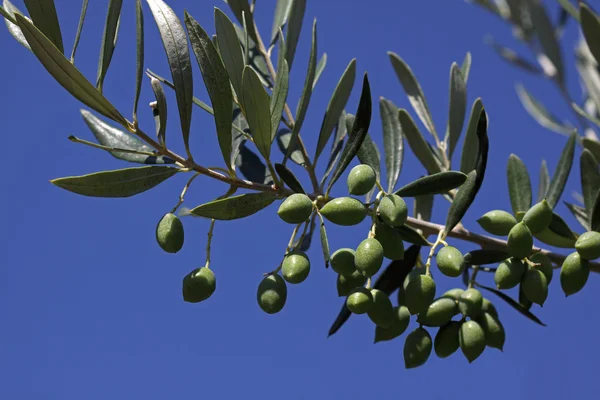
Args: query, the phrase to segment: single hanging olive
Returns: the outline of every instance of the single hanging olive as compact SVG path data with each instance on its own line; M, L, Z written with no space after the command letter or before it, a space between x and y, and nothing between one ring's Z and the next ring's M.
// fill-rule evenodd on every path
M334 252L331 256L330 260L330 264L333 270L337 273L343 275L350 275L354 273L356 269L354 262L355 252L353 249L347 248L341 248Z
M184 277L182 287L182 293L184 301L192 303L197 303L206 300L213 294L216 289L216 281L214 273L208 267L202 267L194 270Z
M166 213L161 219L157 225L156 232L156 239L160 247L165 251L169 253L177 253L182 247L184 243L184 229L181 221L174 213Z
M382 198L379 204L378 209L379 214L384 222L391 226L395 227L402 226L406 222L408 215L408 209L404 200L399 195L391 194Z
M486 345L486 340L483 328L474 320L470 320L462 323L459 332L459 342L461 349L470 364L481 355L485 349Z
M348 189L350 194L355 195L364 195L371 191L375 185L376 181L376 175L374 171L370 166L365 164L360 164L362 165L355 166L350 172L347 179L347 183Z
M518 259L522 259L526 257L531 253L533 245L533 237L531 232L524 222L520 222L514 226L509 233L508 237L507 246L508 253L513 257Z
M261 281L258 287L257 294L257 300L260 307L263 311L269 314L274 314L279 312L285 305L287 298L287 287L283 278L278 275L269 275Z
M421 327L419 327L408 335L405 341L403 353L405 364L406 369L414 368L423 365L428 359L431 353L432 347L432 340L427 330Z
M359 200L349 197L340 197L342 198L337 198L330 201L323 206L320 211L321 215L331 222L338 225L345 226L349 226L356 225L363 221L367 214L367 208Z
M582 258L578 252L573 252L565 259L562 265L560 273L560 280L562 289L566 296L569 296L578 292L584 287L589 277L590 270L588 261Z
M507 236L512 228L517 224L517 221L513 215L503 210L494 210L488 212L481 217L477 220L478 224L487 232L494 235L501 236Z
M355 314L364 314L371 310L373 306L373 297L370 291L363 287L358 287L353 290L347 298L346 303L348 310Z
M384 254L382 245L375 238L367 238L361 242L355 252L354 262L356 269L366 277L370 277L376 274L382 266Z
M440 271L445 275L451 277L456 277L460 276L463 272L465 267L462 253L455 247L451 246L445 246L439 250L436 256L436 263Z
M301 283L308 277L310 270L310 263L309 259L305 253L300 251L294 251L285 256L282 266L282 273L283 277L288 283L295 284Z
M600 232L590 231L582 234L577 240L575 244L575 248L582 258L586 260L594 260L600 257Z
M292 224L299 224L309 219L313 210L313 204L309 197L304 194L299 193L295 193L286 198L281 204L278 210L279 217L285 222Z
M390 327L393 322L395 318L393 305L390 300L388 295L381 291L376 289L371 289L371 293L373 300L373 305L367 313L372 322L381 327L386 328Z

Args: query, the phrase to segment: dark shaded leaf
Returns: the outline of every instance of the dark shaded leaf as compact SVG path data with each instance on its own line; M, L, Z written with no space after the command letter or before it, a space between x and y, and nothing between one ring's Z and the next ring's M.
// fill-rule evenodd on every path
M248 217L267 207L278 198L275 194L268 192L261 192L259 193L249 193L217 200L198 206L189 211L191 215L220 220L234 220Z
M242 77L245 64L243 58L242 51L235 28L231 20L220 9L215 8L214 12L215 26L217 34L217 43L222 60L237 96L241 98L242 90Z
M600 189L600 172L598 162L590 151L586 149L584 149L580 157L580 171L582 191L585 209L590 217L591 219L591 213L593 208L596 195Z
M404 148L404 137L398 114L398 108L392 102L381 97L380 100L380 111L382 123L385 160L386 165L387 187L387 192L392 192L398 180L402 168Z
M276 137L277 143L281 152L282 152L284 156L287 154L288 150L289 143L292 135L292 132L287 129L280 129ZM302 152L299 147L299 143L296 142L294 148L291 152L290 159L297 164L302 166L306 163Z
M367 133L362 144L358 150L357 157L361 164L365 164L370 166L374 170L376 177L377 181L380 181L380 177L381 173L380 168L380 156L379 151L376 145L373 141L368 133ZM366 203L369 203L375 190L377 189L376 186L366 195Z
M323 218L320 213L318 214L320 221L320 237L322 250L325 264L326 269L327 268L329 267L330 255L330 250L326 231L325 224Z
M394 193L399 196L404 197L412 197L431 194L443 194L462 185L466 181L467 177L464 173L457 171L447 171L422 177L404 186Z
M160 143L164 146L166 142L166 128L168 113L167 103L165 94L163 89L159 81L151 76L151 86L153 90L156 100L156 104L153 108L153 113L155 121L156 130L156 134L158 139Z
M88 4L88 0L83 0L82 5L78 26L72 50L70 60L73 64L75 60L75 55L80 39L85 19L87 12ZM141 0L137 0L138 5L141 5Z
M538 324L543 326L547 326L543 322L528 310L520 304L505 294L500 291L483 285L477 284L477 286L493 293L506 302L512 307L519 312L529 319Z
M245 178L250 181L262 184L266 184L269 185L274 183L270 172L260 158L251 150L246 147L245 142L240 145L236 162L236 166Z
M600 191L599 191L596 196L592 213L591 219L590 226L593 231L600 232Z
M57 50L64 54L63 41L58 18L55 7L54 0L24 0L24 3L29 13L32 22L49 41L53 43Z
M137 121L137 114L138 106L141 90L144 66L144 21L142 5L142 0L136 0L136 81L133 110L134 120L135 124ZM74 49L72 58L74 57ZM83 23L82 19L80 23ZM85 0L86 4L87 0Z
M577 236L573 232L565 221L557 213L553 213L552 219L548 229L557 234L561 236L572 240L576 240Z
M411 149L425 168L429 174L434 174L442 171L440 165L437 161L431 149L418 129L414 121L405 109L399 109L399 119L402 131Z
M459 139L462 132L465 117L467 102L467 95L466 84L463 73L460 68L456 63L452 63L450 74L449 97L449 113L445 141L448 145L449 157L451 159Z
M315 227L316 227L316 219L313 215L313 218L311 218L310 226L308 231L300 243L298 243L296 248L297 250L305 252L309 250L311 245L313 235Z
M335 166L339 160L344 144L344 140L347 135L347 115L344 110L341 115L337 125L336 132L333 142L329 161L328 162L326 170L321 179L320 184L320 188L324 187L325 182L333 170Z
M542 160L540 171L540 175L538 189L538 193L537 202L541 202L545 197L550 184L550 178L548 170L546 161Z
M306 193L302 186L291 170L282 164L276 163L275 166L275 170L284 183L287 184L290 189L297 193L302 193L306 194Z
M551 208L554 208L560 199L569 176L573 162L577 134L575 130L570 136L562 152L549 187L546 198Z
M249 136L249 128L247 123L240 109L235 104L234 106L233 119L231 132L232 136L232 151L230 164L235 171L237 159L240 152L241 148L245 143Z
M242 101L244 114L248 123L254 141L259 151L266 160L270 160L271 136L271 118L269 105L270 101L269 96L265 90L255 70L249 66L244 67L243 82L243 90Z
M149 190L180 171L179 168L152 166L139 167L93 173L88 175L67 177L51 180L51 183L61 188L81 195L93 197L108 197L112 198L129 197Z
M542 126L555 132L567 135L572 132L573 128L565 125L559 121L557 117L550 113L546 107L529 93L520 83L516 87L516 91L523 106L530 115Z
M113 56L118 36L118 32L120 21L123 0L110 0L109 2L107 14L101 46L98 68L96 85L102 93L103 83Z
M432 246L432 243L427 240L424 236L415 229L407 225L403 225L395 228L399 234L403 241L422 246Z
M590 218L584 208L577 205L571 203L565 202L565 204L569 210L579 223L586 231L590 231L590 224L589 222Z
M287 62L284 57L285 53L285 48L280 41L278 60L277 76L270 102L271 122L272 131L271 132L273 141L281 121L283 111L286 103L289 86L289 68Z
M477 249L469 252L464 255L464 263L467 265L481 265L492 264L500 262L510 257L507 251L503 250L491 249Z
M8 0L3 1L4 12L2 12L2 8L0 8L0 14L4 15L4 20L8 30L11 35L23 46L29 50L31 49L23 33L19 27L11 21L15 21L14 17L16 13L23 15L21 11ZM30 18L24 17L26 19L31 22Z
M464 141L462 150L460 170L466 174L475 168L475 163L477 156L478 147L477 130L477 126L481 112L484 107L481 98L477 98L473 103Z
M582 31L591 53L600 65L600 21L595 13L584 3L580 3L580 14Z
M507 178L509 194L512 208L514 215L518 212L524 212L528 211L532 204L532 196L531 181L526 167L519 157L514 154L510 154L507 166Z
M434 195L422 195L420 196L416 196L414 202L414 212L415 218L426 221L430 221L432 214L434 202Z
M296 49L299 39L306 7L306 0L292 0L292 6L289 15L286 33L286 41L285 45L286 49L286 58L290 71L291 71ZM312 86L312 79L311 84Z
M587 138L582 138L582 144L584 148L588 150L593 154L596 159L600 161L600 141L594 140Z
M519 285L519 290L518 301L521 306L526 310L530 310L533 305L533 304L524 294L522 285Z

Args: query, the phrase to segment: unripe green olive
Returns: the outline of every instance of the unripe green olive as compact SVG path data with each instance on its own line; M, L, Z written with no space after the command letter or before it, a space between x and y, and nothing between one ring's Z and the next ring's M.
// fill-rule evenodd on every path
M368 312L368 316L374 324L381 327L386 328L390 327L393 322L395 317L394 312L394 308L390 300L388 295L381 291L376 289L372 289L371 293L373 300L373 304L371 308Z
M349 295L355 287L360 287L366 283L367 278L358 271L354 271L351 275L338 275L337 280L337 288L338 296L345 297Z
M474 320L463 322L459 331L459 342L461 349L470 364L482 354L486 346L486 340L483 328Z
M496 348L502 351L505 341L505 332L503 327L498 318L489 313L482 313L476 318L476 322L480 325L484 332L485 336L486 345L489 347Z
M361 242L355 252L354 262L356 269L366 277L370 277L376 274L382 266L384 255L382 245L375 238L367 238Z
M284 258L282 266L282 273L283 277L288 283L295 284L301 283L308 277L310 270L310 263L309 259L305 253L300 251L293 251Z
M430 356L432 348L432 340L430 334L424 328L420 327L409 334L406 338L403 351L405 366L408 369L417 367L423 365Z
M445 275L451 277L456 277L460 276L463 272L465 267L462 253L455 247L451 246L445 246L439 250L436 256L436 263L440 271Z
M257 300L260 307L263 311L269 314L275 314L282 310L287 300L287 287L284 279L280 276L275 274L276 275L270 275L264 278L258 286L257 295Z
M402 260L404 257L404 245L400 234L392 227L386 224L376 224L375 229L375 239L379 241L382 245L385 257L392 260Z
M402 225L406 222L408 215L408 209L404 200L399 195L391 194L382 198L379 204L378 211L383 221L391 226L397 227Z
M350 172L347 179L347 183L348 189L350 194L355 195L364 195L373 189L376 182L376 175L374 171L370 166L365 164L361 164L354 167Z
M371 310L373 303L373 297L370 291L363 287L357 287L349 295L346 300L346 305L349 311L355 314L364 314Z
M376 326L374 343L391 340L399 336L404 333L408 326L410 321L410 314L408 310L405 306L398 306L393 309L393 318L392 322L388 328L384 328L379 326Z
M194 270L184 277L182 287L182 293L184 301L192 303L197 303L206 300L213 294L216 289L216 281L214 273L208 268L202 267Z
M547 280L548 286L552 280L553 274L553 266L551 260L545 254L537 253L527 258L532 262L536 264L535 268L541 271L545 276Z
M507 247L508 252L513 258L522 259L526 257L531 253L533 245L533 238L532 234L527 226L524 222L518 222L510 231L508 236Z
M581 257L578 252L573 252L565 259L562 265L560 273L560 280L562 289L566 296L574 294L580 291L585 285L588 279L590 271L589 262Z
M359 200L349 197L342 197L331 200L321 208L320 212L326 219L335 224L343 226L349 226L356 225L363 221L367 214L367 208Z
M488 212L478 219L477 221L482 228L487 232L494 235L501 236L507 236L512 228L517 224L517 221L513 215L505 211L501 210L494 210Z
M177 253L182 247L184 243L184 229L181 221L174 213L166 213L161 219L157 225L156 232L156 238L159 245L163 250L169 253Z
M431 276L427 275L421 275L420 271L414 269L406 278L404 284L404 288L406 305L412 315L426 311L429 306L433 301L435 297L436 287L435 283Z
M292 224L299 224L310 218L313 210L313 204L309 197L301 193L294 193L285 199L281 204L278 210L279 217L285 222Z
M594 260L600 257L600 233L593 231L589 231L582 234L577 240L575 244L575 248L582 258L586 260Z
M439 328L434 341L434 348L436 355L440 358L446 358L453 354L459 347L459 331L462 323L456 321L452 321L447 324Z
M480 314L483 303L483 297L480 291L474 288L469 288L462 293L458 301L458 306L461 313L466 317L473 318Z
M552 220L553 214L553 210L544 198L542 201L532 206L525 214L522 220L522 222L526 224L532 234L538 233L549 227Z
M454 315L456 315L458 309L455 300L448 298L440 298L430 304L426 311L420 313L417 319L418 323L425 326L436 327L444 325L450 321Z
M509 289L517 286L520 282L526 270L526 266L520 259L511 258L500 263L495 272L494 280L498 289Z
M482 304L482 308L481 312L483 313L487 313L494 317L494 318L498 319L498 313L494 305L486 298L484 298Z
M349 248L342 248L335 251L331 256L330 260L330 264L333 270L337 273L343 275L351 275L357 270L354 263L355 251Z
M441 298L449 298L454 300L458 305L458 301L464 290L459 288L455 288L449 290L442 295Z
M532 302L541 305L544 303L548 295L548 282L543 272L535 268L529 268L526 272L521 283L521 289L525 297Z

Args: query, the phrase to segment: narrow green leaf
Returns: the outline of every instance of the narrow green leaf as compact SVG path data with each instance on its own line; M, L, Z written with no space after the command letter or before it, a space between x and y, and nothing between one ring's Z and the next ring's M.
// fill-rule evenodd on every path
M236 31L239 41L242 45L246 62L246 64L252 66L258 74L264 86L268 87L269 89L273 88L272 78L262 53L253 39L246 34L244 28L234 23L234 27Z
M277 0L272 28L271 39L271 44L273 44L277 38L279 30L283 28L287 21L292 7L293 0Z
M540 171L540 175L538 189L538 193L537 202L541 202L542 200L546 198L546 194L548 189L550 185L550 178L548 169L546 161L542 160Z
M452 63L450 74L449 97L449 113L445 138L444 141L448 144L449 158L451 159L459 139L462 132L465 116L467 103L467 97L466 84L463 73L456 63Z
M575 147L577 135L576 131L573 131L562 152L549 187L546 198L550 206L554 208L558 202L563 192L572 167Z
M64 50L61 31L59 22L54 2L54 0L24 0L25 5L34 24L54 45L60 52L64 54Z
M234 106L233 119L231 132L232 134L232 152L230 165L234 171L236 168L236 164L241 148L245 143L250 136L249 133L249 128L245 119L239 107Z
M19 27L14 23L12 21L16 22L14 18L16 12L17 13L23 15L21 11L8 0L3 1L4 12L1 13L4 17L5 23L10 34L23 46L29 50L31 49L23 33ZM30 18L24 17L29 21L31 22ZM1 7L0 11L2 11Z
M167 124L168 110L166 98L164 91L159 81L151 76L151 85L153 92L155 96L156 102L153 108L153 113L155 121L156 135L160 143L164 146L166 142L166 128Z
M461 156L461 165L460 170L465 174L474 169L477 155L478 144L477 133L477 126L480 114L483 109L483 105L481 98L477 98L473 103L464 141Z
M476 249L464 254L464 263L467 265L478 265L495 264L510 258L510 254L506 250L488 249Z
M370 86L366 71L363 80L363 85L355 120L353 127L348 137L348 140L343 150L339 162L334 171L326 192L326 198L332 187L340 177L357 153L363 143L368 131L370 125L372 110L372 104Z
M280 41L277 71L277 76L270 102L271 122L271 140L274 140L279 127L286 102L289 88L289 68L284 56L286 52L283 41Z
M528 211L532 204L532 192L530 176L525 165L517 155L511 154L508 161L507 168L507 178L509 194L510 199L513 212L516 216L516 212L524 212Z
M325 172L322 177L320 183L320 187L323 188L326 181L332 172L335 166L338 162L344 145L344 140L347 135L347 115L345 111L343 111L340 117L337 125L336 132L332 145L330 156Z
M9 21L16 25L16 21L14 18L14 12L12 16L7 10L5 10L1 5L0 8L0 15Z
M398 180L402 168L404 148L404 137L398 114L398 108L392 102L382 97L380 99L380 112L382 123L385 160L386 165L387 183L387 191L392 192Z
M316 69L316 71L313 83L312 90L315 88L321 76L321 75L325 68L327 63L327 53L324 53L319 60Z
M413 197L425 195L443 194L462 185L466 181L467 177L464 173L457 171L446 171L422 177L404 186L395 192L396 195L403 197Z
M562 217L555 213L553 213L551 222L548 228L553 232L559 235L564 238L570 239L574 241L578 238L577 237L567 224L562 218Z
M593 208L590 221L590 225L591 229L597 232L600 232L600 190L596 195L596 197Z
M244 114L249 125L252 137L259 151L266 160L270 160L271 136L271 118L269 106L270 100L257 74L252 67L246 66L244 70L242 87L243 87L242 101Z
M277 199L277 196L269 192L262 192L258 193L250 193L222 199L218 199L193 208L190 212L192 215L219 220L234 220L248 217L267 207Z
M356 59L352 59L341 76L330 99L322 122L316 149L314 159L315 165L321 153L324 149L337 123L342 112L345 108L353 88L356 75Z
M309 57L308 68L302 92L297 108L296 119L289 142L288 151L282 163L284 166L291 153L292 149L296 149L296 143L303 123L305 118L312 94L312 90L316 69L317 41L317 29L316 18L313 23L311 48Z
M323 218L320 213L318 215L320 219L320 237L322 250L325 263L325 267L328 268L330 259L330 250L325 225Z
M432 246L433 244L426 239L420 232L413 228L407 225L403 225L395 228L399 234L403 241L418 245L425 246Z
M229 168L229 161L231 156L232 148L231 127L233 96L231 90L231 86L229 77L225 67L210 37L192 16L186 12L184 18L193 50L202 74L205 85L213 106L215 123L219 145L225 163Z
M275 166L275 170L284 183L287 184L290 189L297 193L302 193L306 194L306 193L302 186L291 170L282 164L276 163Z
M122 7L122 0L110 0L109 2L108 9L101 46L96 85L102 93L103 83L111 61L113 56L117 41Z
M546 326L543 322L528 310L522 305L517 302L504 293L498 290L478 284L477 286L493 293L506 302L512 307L526 317L539 325Z
M237 168L247 180L261 184L265 184L269 185L273 184L273 179L269 170L258 155L251 150L246 145L246 141L244 140L239 147L239 149L236 160L236 166Z
M487 134L488 119L485 110L482 109L477 127L478 149L477 158L475 164L475 169L468 174L465 182L459 189L449 209L444 230L445 235L451 232L454 227L460 222L478 194L486 172L489 147L489 142Z
M247 30L249 35L253 41L257 42L256 31L253 15L250 9L250 4L249 6L248 0L228 0L227 2L239 23L247 26Z
M598 17L586 4L580 2L581 25L584 37L592 54L598 63L600 63L600 21Z
M580 157L580 171L582 191L585 209L590 217L592 213L596 194L597 194L600 189L600 171L598 166L598 162L590 151L586 149L584 149Z
M430 221L432 214L434 202L434 195L423 195L419 196L416 196L414 200L414 214L415 218L425 221Z
M170 88L174 90L175 88L174 84L168 80L161 76L148 69L146 70L146 74L158 80ZM194 96L192 99L193 103L208 113L214 115L214 109L201 100Z
M153 153L154 149L147 145L137 137L114 127L106 123L87 110L80 111L84 121L100 144L107 147ZM138 154L118 152L110 152L115 158L130 162L145 164L171 164L175 161L163 156L153 156Z
M472 62L472 57L470 52L467 52L461 66L461 70L465 84L465 86L468 81L468 80L470 73Z
M144 66L144 21L142 4L142 0L136 0L136 81L133 110L134 122L137 122L137 113L141 89Z
M590 115L578 105L574 102L571 105L575 112L580 115L587 119L589 121L593 123L597 126L600 126L600 120L595 117Z
M178 168L155 166L148 166L144 167L139 167L93 173L88 175L67 177L51 180L51 183L61 188L77 194L93 197L103 197L114 198L129 197L146 191L156 186L180 171Z
M76 51L79 43L85 19L87 12L88 4L88 0L83 0L82 5L78 26L74 42L70 59L71 63L74 63Z
M534 29L540 43L541 49L545 58L553 65L553 70L547 67L543 68L549 76L556 77L559 82L564 82L564 78L565 74L560 45L551 21L541 0L527 0L529 12L531 20L531 25ZM546 65L546 62L541 61L542 66Z
M513 50L509 48L497 43L492 37L487 37L486 43L504 60L510 64L527 72L537 75L542 74L543 70L537 65L524 58L518 54Z
M559 121L555 116L548 111L546 107L529 93L522 85L518 84L516 87L516 91L523 106L530 115L541 125L546 128L558 133L567 135L571 133L574 128L567 126Z
M408 142L409 146L413 152L430 175L431 174L441 172L442 170L433 153L412 118L405 109L399 109L399 118L401 129Z
M585 230L588 231L590 230L590 220L591 215L589 215L584 208L574 204L566 202L564 202L566 206L574 217Z
M291 71L296 50L299 39L306 7L306 0L292 0L292 4L289 16L286 34L286 40L285 44L286 50L286 58L290 71Z
M15 17L18 25L22 31L31 47L32 51L46 69L60 85L64 87L71 95L86 105L103 115L123 125L127 125L127 121L105 97L95 89L95 87L88 81L78 69L74 67L54 45L26 18L16 13Z
M376 145L373 141L368 133L367 133L362 144L358 150L357 156L361 164L365 164L370 166L375 172L377 181L380 181L381 172L380 167L381 164L379 151ZM374 193L377 189L375 186L366 196L365 202L369 203Z
M600 141L594 140L587 138L582 138L582 143L583 147L591 152L597 160L600 160Z
M392 52L387 52L395 72L405 91L413 108L428 131L435 136L436 132L431 114L423 92L415 76L407 63L396 54Z
M187 37L180 20L172 9L162 0L147 0L154 18L159 30L170 68L175 90L184 144L189 157L191 157L189 146L189 139L192 111L193 86L192 67L188 48Z
M292 132L287 129L281 129L278 133L276 138L278 146L280 150L284 156L288 153L288 149L290 141L292 134ZM294 147L291 151L290 159L295 163L299 165L304 166L305 164L305 160L302 152L299 147L298 142L296 142Z
M238 33L238 37L243 44L244 54L245 65L250 65L250 39L248 29L248 25L245 18L246 13L244 12L242 13L243 27L243 41L240 37L240 33L238 29L236 29L237 33Z
M571 0L558 0L558 2L567 13L573 18L579 22L580 20L580 14L576 7L569 1Z
M235 28L229 17L219 9L215 7L214 13L215 25L217 36L217 41L220 54L234 89L238 97L241 97L242 91L242 78L244 66L244 61L240 44Z

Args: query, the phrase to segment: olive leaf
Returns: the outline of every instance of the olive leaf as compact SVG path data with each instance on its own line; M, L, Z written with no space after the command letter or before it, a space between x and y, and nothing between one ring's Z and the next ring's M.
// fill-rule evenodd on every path
M313 23L311 48L310 52L307 72L301 96L297 106L296 119L289 142L288 148L288 152L285 156L282 164L285 164L290 157L292 151L296 148L297 144L298 136L305 118L312 94L313 85L316 69L317 45L317 29L316 18Z
M392 52L387 52L393 68L403 88L406 93L413 108L428 131L435 136L437 135L431 114L423 92L420 85L412 71L406 62L396 54Z
M526 0L529 13L531 20L531 24L539 41L543 55L537 56L543 68L547 63L546 59L553 65L553 71L547 67L544 68L548 76L556 77L559 82L564 82L564 78L565 74L560 45L551 21L541 0Z
M467 265L481 265L492 264L500 262L510 258L510 254L506 250L488 249L477 249L469 252L464 255L464 263Z
M101 93L102 91L104 80L111 62L117 42L118 32L120 24L121 12L123 0L110 0L109 3L101 46L98 68L96 86Z
M335 166L339 160L344 144L344 140L347 135L347 115L345 111L343 111L339 119L336 129L336 133L333 141L329 160L327 165L326 170L321 179L320 184L321 189L325 182L333 170Z
M404 136L398 115L398 108L392 102L382 97L380 99L380 112L382 123L384 150L386 167L387 183L387 191L392 192L399 178L402 167L404 151Z
M488 119L484 108L482 109L477 127L478 149L477 158L475 164L475 169L468 174L465 182L459 189L449 209L444 229L444 235L447 235L459 223L474 200L480 188L483 181L487 166L489 143L487 132Z
M158 28L168 61L174 85L184 144L189 157L191 154L189 148L189 138L192 114L193 82L191 61L189 54L187 38L181 22L173 10L162 0L147 0Z
M56 48L60 53L64 53L63 41L58 18L54 2L54 0L24 0L24 3L27 9L33 23Z
M258 193L249 193L222 199L218 199L198 206L189 211L191 215L218 220L234 220L248 217L267 207L278 198L275 194L268 192L262 192Z
M74 65L76 51L78 47L83 27L87 13L88 4L88 0L83 0L81 9L80 16L77 29L71 54L70 60ZM139 6L141 4L141 0L136 0L136 6Z
M16 13L23 15L21 11L8 0L3 1L4 12L1 12L2 8L0 7L0 14L6 17L2 19L4 19L7 28L10 34L23 46L29 50L31 49L23 33L19 27L11 21L15 21L14 17ZM30 18L24 17L25 18L31 22Z
M507 176L509 195L513 212L516 216L516 212L524 212L528 211L532 204L532 192L530 176L525 165L518 156L512 153L509 157L507 167Z
M244 114L250 128L251 133L255 143L259 151L266 160L270 160L271 138L271 128L270 101L269 96L265 90L255 70L247 65L244 69L242 87L243 87L242 100Z
M158 80L165 85L170 88L174 90L175 88L173 83L163 77L148 69L147 68L146 74ZM214 116L214 112L213 108L201 100L194 96L192 99L192 103L199 107L208 113Z
M546 198L551 208L554 208L558 202L563 192L572 167L577 136L577 132L573 130L562 152L547 192Z
M373 288L381 291L389 296L401 286L406 277L414 267L421 249L420 245L411 245L405 252L403 260L392 261L380 275L374 284ZM348 319L351 315L344 302L342 308L328 332L328 337L336 333Z
M238 106L234 105L233 119L231 132L232 138L232 152L231 157L230 164L233 170L235 170L238 157L242 146L244 146L246 141L250 135L249 134L249 128L247 122L244 117L243 114Z
M428 144L425 140L412 118L405 109L400 109L398 113L401 129L411 149L425 168L429 174L434 174L442 171L441 167Z
M243 70L245 65L239 40L234 26L231 20L220 9L215 7L214 13L215 25L217 36L217 42L220 55L237 96L241 98L242 90L242 80Z
M165 94L163 89L160 83L156 78L150 77L151 82L151 86L153 90L155 96L156 104L153 108L153 112L155 120L156 132L157 137L159 141L164 146L166 142L166 128L168 113L167 103Z
M288 19L285 44L286 50L286 59L291 72L293 62L295 55L297 46L299 39L306 7L306 0L292 0L292 3Z
M550 185L550 178L548 169L546 161L542 160L540 171L540 175L538 189L538 193L537 202L541 202L542 200L546 198L546 194L548 189Z
M138 106L141 90L144 66L144 21L142 4L142 0L136 0L136 80L134 100L133 111L134 119L134 123L137 122L137 114ZM82 18L80 21L80 26L83 24L84 10L82 10ZM74 60L75 46L73 50L72 61ZM84 0L86 9L87 7L87 0ZM78 28L78 36L80 32Z
M583 148L584 148L590 151L599 162L600 162L600 141L594 140L587 138L582 138L582 142Z
M579 22L580 21L580 17L579 12L575 6L569 1L571 0L558 0L558 2L561 6L563 10L564 10L573 18ZM580 3L583 8L584 3Z
M239 41L242 45L246 65L252 66L265 86L271 89L273 88L271 80L271 76L264 57L256 43L246 32L247 26L241 27L235 23L233 24Z
M477 126L481 112L483 109L483 105L481 98L477 98L474 102L472 106L468 124L467 127L461 155L461 164L460 169L464 174L468 173L475 168L475 163L477 155L478 144L477 133Z
M26 18L19 14L14 14L17 24L23 33L33 52L42 64L58 83L62 86L74 97L89 107L103 115L123 125L127 125L127 121L105 97L100 93L96 89L85 77L78 69L74 67L54 45Z
M470 73L472 62L472 57L470 52L467 52L464 59L460 69L462 73L465 84L469 81L468 80Z
M318 212L318 216L320 220L320 238L323 255L325 264L325 267L328 268L329 267L330 257L330 251L328 239L325 225L324 220L321 214L319 213Z
M283 28L287 21L289 17L293 1L294 0L277 0L276 5L274 18L272 27L271 38L271 44L275 43L275 40L277 40L279 30Z
M289 87L289 68L287 62L284 57L286 53L286 51L282 40L280 43L278 54L277 76L270 102L271 122L271 129L272 141L274 140L281 121L283 111L286 103ZM280 32L282 36L284 34Z
M278 163L277 162L274 166L277 173L284 183L287 184L290 189L297 193L302 193L306 194L306 193L301 184L290 169L283 165Z
M600 191L598 191L594 202L594 206L592 210L590 222L590 227L593 231L600 232Z
M404 186L395 192L396 195L403 197L414 197L424 195L443 194L462 185L466 181L467 177L464 173L457 171L446 171L422 177Z
M434 202L434 195L424 195L416 196L414 200L414 214L415 218L425 221L430 221L432 214Z
M105 197L114 198L129 197L146 191L156 186L180 171L178 168L155 166L147 166L145 167L139 167L108 171L104 171L80 176L74 176L55 179L50 182L61 188L77 194L93 197Z
M523 106L530 115L542 126L555 132L567 135L572 132L573 128L562 123L538 100L529 93L521 84L516 84L516 90L519 98Z
M310 222L310 226L307 233L306 233L302 239L302 240L295 244L295 248L296 250L305 252L309 250L312 240L313 233L316 226L316 219L313 213L313 217L312 217Z
M465 117L467 102L467 95L466 84L463 73L457 64L453 63L450 70L449 99L449 112L446 133L444 141L448 145L449 157L451 159L462 132Z
M376 180L380 182L380 177L381 173L380 168L381 163L380 160L380 154L376 144L371 138L369 134L367 133L362 144L358 150L357 157L361 164L365 164L370 166L374 171L376 176ZM375 186L366 196L365 202L369 203L376 188Z
M600 63L600 21L597 15L584 3L580 3L580 14L582 31L585 39L592 54L598 63Z
M577 237L562 218L555 213L553 213L552 220L549 227L542 231L534 234L535 238L548 245L561 248L573 248L575 244Z
M363 80L363 84L355 119L353 126L341 155L340 160L334 171L326 192L326 198L332 187L340 177L357 153L362 145L367 135L371 120L372 104L370 86L367 73L365 72Z
M285 128L278 131L276 138L277 143L280 150L284 156L287 154L290 141L292 133L289 129ZM302 166L305 164L305 160L301 150L300 150L298 142L296 142L294 148L291 152L290 159L295 163Z
M433 244L426 239L422 234L415 229L407 225L403 225L395 228L402 240L410 243L422 246L432 246Z
M543 322L532 313L516 301L504 293L500 291L483 285L477 284L477 286L493 293L506 302L512 307L519 312L529 319L538 324L543 326L547 326Z
M248 0L228 0L227 2L236 18L240 24L247 26L247 34L251 37L253 41L257 42L256 30L253 17Z
M523 286L519 285L518 303L526 310L530 310L533 305L533 301L532 303L525 295L523 291Z
M232 150L231 123L233 104L233 98L229 76L219 54L210 37L206 32L186 10L184 18L192 48L201 71L204 82L212 104L219 146L226 165L229 167L229 162Z
M324 117L321 126L314 158L315 164L326 145L347 103L353 88L356 74L356 59L352 59L341 76L328 103Z
M586 231L590 231L590 217L584 208L574 204L566 202L564 203L571 213L580 224Z
M536 65L524 58L519 55L513 50L509 48L499 44L491 37L487 37L486 42L502 59L506 61L512 65L525 71L537 75L544 72Z
M246 179L253 182L270 185L273 184L273 179L269 170L262 161L258 155L257 155L245 145L246 141L244 140L239 147L235 165Z
M313 85L312 89L314 90L314 89L320 78L322 73L324 70L326 66L327 62L327 53L323 53L318 62L316 68L315 76L313 81Z
M585 209L590 217L592 212L596 195L600 189L600 172L597 161L593 155L589 150L584 149L580 157L580 171L582 192L583 196Z

